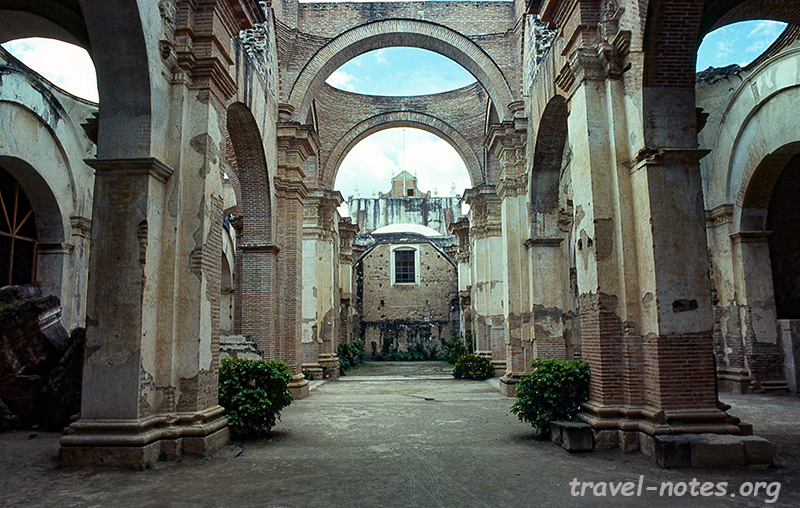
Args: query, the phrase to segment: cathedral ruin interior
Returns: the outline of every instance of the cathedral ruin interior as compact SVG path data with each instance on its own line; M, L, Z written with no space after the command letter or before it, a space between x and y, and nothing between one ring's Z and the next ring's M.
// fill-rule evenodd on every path
M253 354L289 364L295 400L309 396L305 372L338 376L337 344L358 339L375 352L387 346L384 324L404 319L440 338L471 335L477 354L491 360L508 397L534 358L584 359L591 367L590 397L580 417L593 428L595 448L639 451L658 460L664 436L716 435L735 443L759 428L730 417L718 400L719 391L797 394L800 369L800 273L797 255L800 214L792 197L800 194L800 3L780 0L539 0L359 3L233 0L44 0L33 2L0 1L0 43L31 36L57 39L86 48L95 64L100 98L98 104L64 92L0 48L0 283L9 298L23 299L36 331L21 326L20 311L3 321L3 347L21 347L27 334L44 333L54 343L85 329L79 417L60 440L61 464L140 467L161 455L206 455L228 442L230 432L216 393L220 350L240 336ZM346 198L334 186L340 165L351 149L369 134L395 127L421 128L446 140L462 158L472 184L455 199L426 196L406 174L381 197L351 200L350 219L336 212ZM446 93L412 97L377 97L344 92L325 83L334 70L360 54L386 47L417 47L442 54L473 74L476 83ZM781 36L750 65L695 73L697 46L703 35L736 22L758 18L788 23ZM0 400L12 401L20 386L1 376ZM429 229L390 229L399 222Z

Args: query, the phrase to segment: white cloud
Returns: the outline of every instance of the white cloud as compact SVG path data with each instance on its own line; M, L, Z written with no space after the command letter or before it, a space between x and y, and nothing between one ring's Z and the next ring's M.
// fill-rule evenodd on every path
M716 59L724 59L728 57L733 51L733 46L731 42L725 41L718 41L716 51Z
M471 187L470 180L463 162L454 149L444 140L422 130L410 128L395 128L382 131L366 138L353 148L342 163L334 186L346 199L354 194L354 187L357 186L361 197L373 197L373 192L387 192L390 188L391 178L404 169L417 176L419 188L423 191L438 191L438 197L450 196L451 187L456 184L456 194L463 194L464 190ZM403 131L405 131L405 144L403 138ZM344 209L339 213L347 213Z
M387 60L385 56L384 57L385 49L386 48L382 48L374 52L375 62L378 64L386 64Z
M357 80L355 77L341 70L337 70L330 75L326 80L326 83L338 89L349 91L355 91L355 84Z
M757 23L747 36L749 44L745 52L752 53L759 55L763 52L777 39L784 28L785 24L779 22L763 20Z
M98 101L98 94L95 69L91 58L83 48L56 40L36 38L28 38L3 43L3 47L29 67L59 87L74 95L93 101Z

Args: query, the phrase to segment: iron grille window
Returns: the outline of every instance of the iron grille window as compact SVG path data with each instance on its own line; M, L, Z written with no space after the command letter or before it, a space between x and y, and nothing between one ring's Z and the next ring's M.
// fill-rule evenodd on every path
M15 179L1 168L0 170L0 226L0 286L27 284L33 283L35 279L37 242L38 237L32 209L24 193Z
M415 252L412 250L397 250L395 253L395 283L415 283Z

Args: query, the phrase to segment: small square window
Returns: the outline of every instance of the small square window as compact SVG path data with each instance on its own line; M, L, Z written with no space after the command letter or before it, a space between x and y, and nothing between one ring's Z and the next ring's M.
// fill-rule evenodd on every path
M413 188L411 189L407 189L407 196L412 197L414 196L414 190Z
M411 250L397 250L395 253L395 283L415 283L415 260L414 255L415 251Z

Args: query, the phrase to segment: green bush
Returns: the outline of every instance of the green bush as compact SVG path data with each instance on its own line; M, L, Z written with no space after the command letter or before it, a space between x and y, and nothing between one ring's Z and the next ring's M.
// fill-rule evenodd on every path
M340 373L344 374L347 371L360 365L364 354L363 346L363 342L359 340L348 342L340 342L337 348L337 352L339 359Z
M439 360L440 354L435 344L431 344L427 346L421 341L417 341L413 346L409 347L407 351L403 352L396 349L388 349L384 355L378 357L377 359L381 361L416 361Z
M463 378L481 380L487 379L494 376L494 368L489 360L470 354L464 354L455 362L453 374L455 378L459 379Z
M452 341L443 341L444 352L443 357L448 363L455 364L460 357L470 352L467 347L459 336L455 336Z
M280 411L291 403L293 399L287 385L292 378L288 367L285 363L277 361L237 359L225 358L222 362L219 374L219 402L224 408L233 433L239 437L246 438L266 436L280 418Z
M517 400L511 410L522 421L529 422L542 438L549 436L549 421L572 421L580 410L580 403L588 399L589 373L589 364L581 360L573 361L537 358L532 361L533 372L523 375L516 386Z

